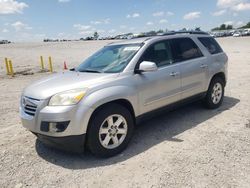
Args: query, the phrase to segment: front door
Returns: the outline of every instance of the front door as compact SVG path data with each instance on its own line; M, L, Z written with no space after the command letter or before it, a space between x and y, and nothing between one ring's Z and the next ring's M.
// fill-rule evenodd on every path
M154 72L143 72L145 73L134 75L136 76L136 80L138 84L139 94L140 112L145 113L172 103L180 100L181 96L181 92L180 69L179 64L173 64L170 43L169 41L161 41L163 42L158 42L150 46L143 55L140 62L145 61L150 61L156 63L158 70Z

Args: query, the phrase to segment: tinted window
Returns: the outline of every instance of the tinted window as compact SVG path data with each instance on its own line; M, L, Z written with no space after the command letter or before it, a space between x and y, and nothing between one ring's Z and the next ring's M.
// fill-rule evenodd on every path
M188 38L176 38L171 40L172 48L173 53L174 61L177 62L188 60L196 58L201 57L203 56L200 50L197 45L196 45L192 39Z
M223 52L222 51L221 47L219 45L214 38L210 37L202 37L198 38L200 41L207 49L211 54L215 54Z
M159 67L171 64L172 62L172 58L170 45L168 41L162 41L164 42L159 42L149 47L143 55L142 57L142 61L150 61L156 63L157 66Z

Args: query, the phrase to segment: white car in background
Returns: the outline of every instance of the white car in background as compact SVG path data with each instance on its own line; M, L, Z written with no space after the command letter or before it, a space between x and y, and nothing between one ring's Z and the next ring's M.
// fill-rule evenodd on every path
M237 32L233 34L233 37L240 37L241 35L241 33L239 32Z

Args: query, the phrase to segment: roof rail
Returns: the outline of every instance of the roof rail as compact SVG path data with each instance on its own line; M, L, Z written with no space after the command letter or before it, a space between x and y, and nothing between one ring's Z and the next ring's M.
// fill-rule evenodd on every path
M200 31L169 31L171 32L167 32L161 35L165 36L163 35L168 35L183 34L197 34L210 35L206 32Z

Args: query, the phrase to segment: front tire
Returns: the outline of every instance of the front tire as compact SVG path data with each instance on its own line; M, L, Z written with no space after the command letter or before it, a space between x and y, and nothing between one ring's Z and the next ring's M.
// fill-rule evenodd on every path
M87 145L90 151L95 155L99 157L110 157L115 155L119 153L125 149L131 139L134 127L134 121L132 116L130 112L124 107L118 104L108 104L96 112L90 122L87 134Z
M222 104L224 96L224 90L225 84L223 80L219 77L214 77L216 78L213 78L210 84L204 101L207 108L211 109L215 109L218 108Z

